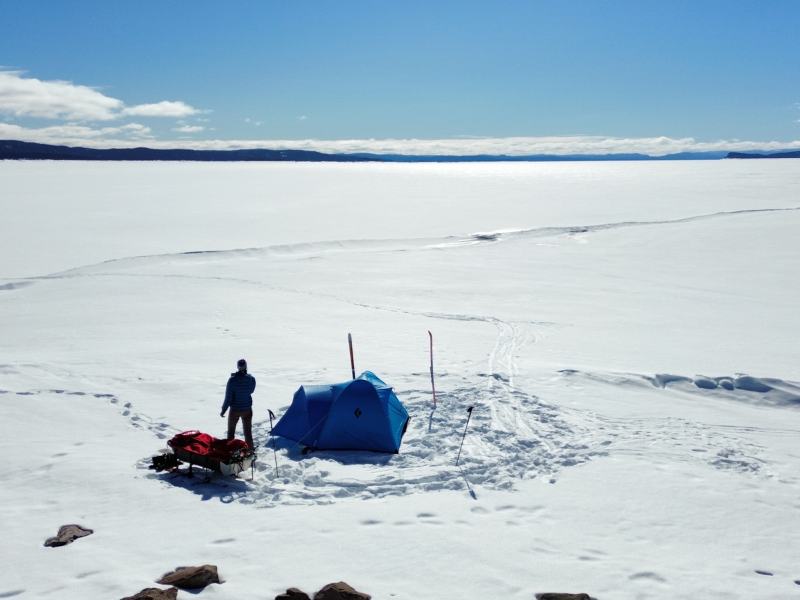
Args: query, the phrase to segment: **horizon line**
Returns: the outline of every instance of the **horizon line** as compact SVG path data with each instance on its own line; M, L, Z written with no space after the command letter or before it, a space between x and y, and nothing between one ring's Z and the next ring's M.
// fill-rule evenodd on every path
M588 161L709 160L718 160L728 158L800 158L800 152L791 148L783 148L765 153L751 150L747 152L722 150L684 151L667 154L653 155L640 152L616 152L592 154L586 153L564 154L545 153L521 155L495 154L409 154L362 152L329 153L299 148L253 148L201 149L188 147L155 148L141 145L124 147L98 148L79 146L44 144L19 140L0 140L0 160L52 160L167 161L197 160L202 161L279 161L396 162L531 162Z

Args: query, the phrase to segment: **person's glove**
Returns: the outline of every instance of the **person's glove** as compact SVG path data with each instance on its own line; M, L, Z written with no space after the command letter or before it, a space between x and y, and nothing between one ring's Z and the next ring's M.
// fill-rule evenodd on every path
M220 417L224 417L225 416L225 412L227 411L223 411L220 413Z

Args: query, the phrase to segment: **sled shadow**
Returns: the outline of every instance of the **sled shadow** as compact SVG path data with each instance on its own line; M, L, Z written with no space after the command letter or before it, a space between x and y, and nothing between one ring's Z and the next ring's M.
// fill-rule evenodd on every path
M239 496L246 495L249 490L248 481L232 476L223 476L217 473L195 465L190 476L188 467L182 467L178 470L173 472L167 471L157 472L155 478L177 488L181 488L201 497L202 502L218 497L222 502L226 502L225 497L234 495ZM248 479L250 474L247 471Z

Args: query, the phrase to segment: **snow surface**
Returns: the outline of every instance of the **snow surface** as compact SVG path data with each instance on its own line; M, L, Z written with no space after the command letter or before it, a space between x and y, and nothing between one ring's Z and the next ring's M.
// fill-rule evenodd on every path
M800 160L692 162L453 164L260 164L0 162L0 446L6 459L0 470L0 598L119 598L133 594L179 565L215 563L226 582L197 594L203 598L268 599L292 585L310 592L339 579L378 598L528 598L545 591L585 591L602 600L660 598L798 598L800 575L800 385L797 257L800 250ZM299 384L335 383L349 378L346 333L353 333L357 371L370 369L392 386L413 417L399 454L311 453L278 439L276 479L266 408L282 414ZM226 379L239 357L246 357L255 376L255 438L262 448L254 480L215 480L216 485L154 473L146 465L174 433L194 428L222 436L225 423L219 416ZM62 548L44 548L43 542L68 522L91 527L96 533ZM438 409L431 408L427 330L434 332ZM453 467L470 405L475 406L459 469Z

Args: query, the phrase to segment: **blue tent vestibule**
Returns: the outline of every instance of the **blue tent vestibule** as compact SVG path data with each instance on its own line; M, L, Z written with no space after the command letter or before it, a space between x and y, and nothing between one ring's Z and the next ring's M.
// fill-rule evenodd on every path
M363 450L379 452L397 453L410 416L390 387L368 370L355 379L341 384L301 386L294 395L292 404L274 427L273 433L317 450Z

